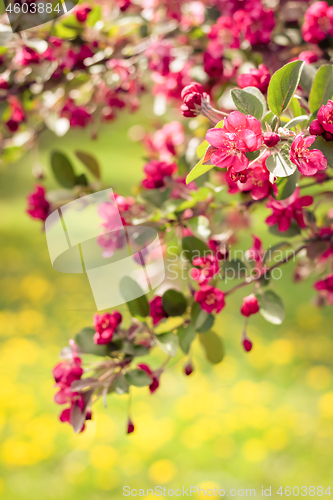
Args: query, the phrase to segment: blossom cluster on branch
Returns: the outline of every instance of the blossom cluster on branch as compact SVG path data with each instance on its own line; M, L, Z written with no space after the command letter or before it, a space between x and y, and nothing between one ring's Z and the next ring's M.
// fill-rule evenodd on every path
M1 141L3 161L10 161L34 143L45 126L60 135L74 127L89 128L93 137L97 137L99 122L113 120L122 109L136 110L145 91L155 95L155 111L160 117L170 108L180 116L143 137L147 160L143 167L144 177L134 197L114 196L124 227L146 225L157 228L166 259L170 248L176 242L179 265L182 252L186 255L186 279L173 281L168 274L164 285L151 297L144 296L127 302L131 322L128 326L119 311L94 315L93 325L81 330L62 352L62 359L53 372L57 388L56 403L67 406L60 416L61 421L70 423L76 432L82 431L91 416L91 405L101 397L106 405L108 393L129 394L132 386L149 388L151 394L157 390L170 359L181 354L185 356L184 373L189 376L195 369L190 346L198 339L210 363L221 363L224 353L221 337L213 331L216 318L228 305L229 295L245 288L238 308L245 321L239 341L247 353L254 347L247 333L249 318L259 313L268 321L278 326L286 316L283 300L274 290L274 271L293 260L295 281L314 278L314 296L318 305L333 304L333 227L332 192L323 187L333 179L333 83L332 49L333 21L332 8L325 2L198 0L192 2L156 0L127 1L119 0L106 4L81 4L68 16L38 30L45 37L39 41L29 33L11 37L1 57L6 68L1 78L0 98L6 103ZM92 154L78 150L75 154L90 174L77 174L69 159L57 150L51 157L52 174L63 188L68 189L68 202L102 189L101 168ZM277 244L266 250L259 236L252 234L252 245L241 260L233 258L232 253L240 232L250 228L253 212L261 217L265 207L270 211L265 218L268 232L281 238ZM114 230L114 204L105 201L98 208L102 231L97 241L103 257L108 258L127 244L123 232ZM28 198L28 215L43 221L63 202L39 184ZM162 365L154 368L146 361L153 348L161 349L167 356ZM103 360L90 363L83 361L86 354L98 355ZM134 432L134 424L129 414L128 433ZM36 172L41 181L46 173ZM226 286L231 274L233 285Z

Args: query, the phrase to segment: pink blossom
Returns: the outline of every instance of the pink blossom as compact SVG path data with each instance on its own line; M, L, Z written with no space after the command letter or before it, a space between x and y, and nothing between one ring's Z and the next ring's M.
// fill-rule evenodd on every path
M253 243L249 250L247 252L247 258L252 261L256 262L256 267L261 267L265 253L265 252L261 239L257 236L252 234Z
M266 219L266 223L271 226L278 224L278 231L284 232L288 230L292 220L295 220L302 230L306 227L304 219L303 208L309 206L313 203L313 198L310 196L299 197L300 191L298 187L289 198L280 201L272 199L266 204L267 208L271 208L274 212Z
M60 116L69 119L71 128L77 127L82 128L86 127L92 120L92 118L90 114L87 110L85 106L76 106L72 99L68 99L61 112Z
M147 48L145 53L148 59L149 63L149 67L152 71L156 71L165 77L170 71L170 63L174 60L174 56L172 54L173 44L168 40L159 40L154 42Z
M249 166L249 161L245 155L246 152L252 152L258 150L262 143L261 125L257 119L250 115L245 116L238 111L233 111L224 121L223 129L219 128L209 129L206 135L207 140L211 146L208 152L210 153L212 163L219 168L232 167L233 171L238 172L245 170Z
M223 309L225 305L224 294L222 291L212 286L207 285L203 285L197 292L195 292L194 298L196 302L200 304L201 309L211 314L214 310L217 314Z
M217 58L214 58L209 52L205 52L203 55L203 64L204 70L210 78L218 78L222 77L223 73L223 59L221 56Z
M232 17L226 16L222 16L217 19L215 26L213 25L208 35L210 39L219 41L222 47L229 48L239 48L240 44L239 39L239 30L237 26ZM208 46L211 47L211 45Z
M28 195L27 199L28 203L27 213L32 217L44 221L46 220L49 214L50 210L50 203L46 200L45 195L46 192L44 187L40 185L35 185L35 191L29 195Z
M24 122L25 120L25 115L23 107L21 103L17 97L13 96L9 96L7 99L8 103L9 101L9 106L10 116L7 122L6 121L6 125L11 132L15 132L18 130L20 123Z
M74 357L69 361L63 361L57 364L52 371L56 384L70 387L72 383L76 380L80 380L83 373L82 364L82 359L76 356L72 356Z
M261 2L257 2L256 8L249 10L239 10L234 14L233 18L238 28L245 38L245 39L249 41L251 45L255 45L266 44L270 42L272 32L275 26L274 14L273 10L264 8Z
M160 322L163 318L167 318L168 314L164 311L162 304L162 297L160 296L156 296L149 302L150 308L150 317L151 315L153 321L153 325L155 325Z
M257 69L250 69L249 73L240 74L237 79L237 83L240 88L245 88L249 86L258 88L261 92L266 93L267 91L270 79L270 74L267 68L264 64L260 64Z
M333 7L329 7L325 1L319 1L312 4L308 9L305 15L305 22L302 27L302 31L303 37L306 42L313 43L318 43L326 38L327 35L333 36Z
M178 168L175 163L171 163L163 162L156 160L152 160L144 166L144 173L146 174L146 178L142 182L143 187L147 189L155 189L160 188L165 186L165 178L168 177L177 172Z
M311 122L309 129L310 134L313 135L319 136L323 134L324 134L325 130L318 119L316 119Z
M246 316L244 317L249 317L250 315L255 314L260 311L259 310L259 304L257 299L255 295L251 294L250 296L244 297L242 306L240 311L242 315Z
M173 157L177 155L177 147L184 143L185 138L183 125L180 123L175 121L168 123L154 133L153 136L147 135L144 140L145 146L149 149L154 153L158 154L160 159L163 161L168 162L172 161Z
M208 245L209 249L213 251L213 255L215 256L218 261L224 261L228 259L229 253L227 246L224 244L223 248L221 243L222 242L213 238L212 238L208 241Z
M149 386L150 393L152 394L158 389L159 385L159 376L156 375L151 369L148 365L144 364L140 364L136 366L138 367L138 368L144 371L151 377L152 381L150 385Z
M127 434L133 433L134 431L134 425L131 419L129 417L127 424Z
M303 175L310 176L316 174L318 170L325 170L327 167L327 160L324 155L320 150L314 149L309 150L308 148L312 145L316 138L315 136L310 136L306 137L302 134L298 134L295 138L292 144L290 152L290 160L296 165L298 169Z
M105 313L103 315L95 314L94 319L94 326L95 330L94 341L95 344L107 344L111 342L114 333L116 329L122 321L122 316L117 310L111 313L113 314Z
M322 105L317 114L317 120L313 120L315 121L311 123L312 127L317 126L319 131L319 125L324 129L324 131L328 132L332 134L333 132L333 102L332 100L328 100L327 105ZM316 122L314 126L313 123L318 121L319 123L318 125ZM317 133L316 135L322 135Z
M298 59L303 61L307 64L309 64L317 62L319 58L318 54L312 51L308 50L309 51L304 51L299 54Z
M333 274L329 274L325 279L318 281L314 284L314 288L321 293L319 294L326 298L327 302L327 304L332 305L333 305Z
M268 155L268 154L258 162L252 163L246 170L239 173L234 173L232 168L226 175L226 179L232 191L228 192L235 192L239 191L244 192L251 192L252 199L259 200L268 197L272 191L277 195L278 190L276 184L270 182L270 175L268 170L265 165L265 161ZM234 181L235 187L231 186ZM230 180L227 178L229 173Z
M30 47L26 46L25 45L22 49L18 50L15 56L14 61L20 66L27 66L31 64L39 64L41 58L38 52L34 49Z
M83 23L87 20L88 15L92 9L90 5L86 3L81 3L83 4L76 5L73 11L73 12L75 15L78 22Z
M206 285L219 271L219 267L217 258L210 254L204 257L197 257L193 259L193 264L194 268L191 269L191 277L199 283L199 285Z

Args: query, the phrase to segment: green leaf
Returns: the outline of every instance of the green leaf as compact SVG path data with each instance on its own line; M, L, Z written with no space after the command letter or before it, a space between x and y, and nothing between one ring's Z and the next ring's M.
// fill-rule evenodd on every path
M284 241L276 244L269 248L265 253L263 262L265 263L270 261L271 259L277 251L279 251L283 250L287 248L291 248L291 244L289 242L285 241Z
M329 167L333 168L333 142L326 142L323 137L319 136L316 139L309 148L310 149L317 149L321 151L324 155L326 157L327 161Z
M263 106L261 102L256 96L249 92L244 89L232 89L231 92L231 96L236 107L240 112L246 115L251 115L259 120L263 117L264 111Z
M298 86L303 66L304 66L304 61L298 61L291 62L285 65L273 74L268 87L267 99L270 110L277 116L279 117L288 106Z
M192 262L194 258L207 255L212 252L209 251L207 244L202 241L194 236L187 236L182 239L182 247L183 251L187 253L186 258L190 261Z
M145 356L145 355L149 354L149 349L148 349L144 346L136 344L136 345L133 344L129 342L124 342L123 347L123 352L128 355L135 357Z
M290 129L305 121L306 121L309 119L308 115L300 115L302 116L298 116L290 120L285 126L285 128Z
M119 374L115 380L113 382L110 387L108 392L115 392L120 395L121 395L125 394L129 392L129 384L125 378L123 374Z
M54 175L58 183L62 186L68 189L72 189L76 184L77 179L72 165L67 157L62 153L58 151L53 151L51 154L51 167Z
M258 88L250 86L243 89L246 92L253 95L258 98L258 99L261 103L263 108L263 114L261 118L267 113L267 104L265 96L262 93Z
M149 315L150 309L149 304L145 295L143 291L136 281L128 276L124 276L121 280L119 286L120 292L128 306L130 312L133 317L137 317L139 319L145 318ZM131 298L137 296L133 299Z
M309 98L309 108L311 113L316 113L322 105L326 105L328 100L332 98L333 94L333 65L322 65L319 69L314 78Z
M192 181L204 174L213 168L214 168L214 165L205 165L203 164L204 158L202 158L193 168L187 176L186 179L186 184L188 184Z
M174 357L177 354L179 345L179 339L177 335L172 333L164 333L157 336L156 335L157 342L159 346L163 351L164 352L170 356Z
M163 308L168 315L173 317L174 316L181 316L186 310L187 306L187 302L185 297L182 293L178 291L173 289L169 289L163 294L162 299L162 304Z
M110 345L108 344L102 345L98 345L94 343L94 339L95 331L93 327L88 327L82 329L75 337L75 341L76 343L84 353L93 354L97 356L107 356L110 352ZM113 344L114 348L116 346Z
M303 90L304 89L308 96L310 93L310 91L317 71L316 67L311 64L305 64L303 67L299 83Z
M240 278L246 274L247 268L245 264L239 259L231 259L223 263L222 268L226 277L226 278L231 279L235 278L239 279ZM230 276L231 272L232 270L232 277Z
M218 364L223 360L224 356L224 349L223 344L221 340L216 333L212 331L209 331L205 333L199 334L199 340L205 352L206 357L209 362L213 364Z
M191 323L196 331L200 333L206 332L206 331L210 330L213 325L215 320L214 316L201 309L200 305L194 301L191 310Z
M88 182L87 178L85 174L81 174L76 177L76 185L84 186L88 186Z
M205 157L204 156L206 151L209 146L209 144L207 140L204 140L197 148L196 153L198 157L199 158Z
M274 176L279 177L286 177L290 176L294 173L297 168L297 166L290 161L287 156L283 156L280 151L278 153L270 155L266 160L266 167Z
M278 120L278 118L275 114L270 111L264 116L263 123L268 123L272 129L273 130L275 130Z
M276 199L281 200L288 198L293 194L298 185L300 178L300 172L296 169L294 173L290 176L288 177L282 177L278 178L276 184L278 188L278 194L276 198Z
M99 165L96 159L91 155L87 153L77 150L76 149L75 154L78 158L88 169L97 179L101 179L101 174Z
M295 118L304 114L304 110L301 108L299 100L297 97L293 97L291 100L288 108L292 113Z
M131 385L138 387L142 387L150 385L152 381L151 377L143 370L139 369L135 369L126 373L125 376L126 381Z
M193 341L196 335L195 329L192 325L188 325L187 327L182 326L178 329L177 333L179 341L179 344L184 354L188 354L191 344Z
M279 231L278 228L278 224L272 225L274 226L269 227L269 232L275 236L284 237L290 238L298 235L302 232L300 228L296 222L292 221L290 226L288 230L284 232Z
M278 325L282 323L285 317L285 307L283 302L281 298L274 292L270 290L266 290L263 294L256 294L259 302L261 315L270 323Z
M148 189L141 191L141 195L143 199L147 201L156 207L161 207L165 201L167 201L170 197L170 196L172 189L168 188L164 190L163 191L159 189Z

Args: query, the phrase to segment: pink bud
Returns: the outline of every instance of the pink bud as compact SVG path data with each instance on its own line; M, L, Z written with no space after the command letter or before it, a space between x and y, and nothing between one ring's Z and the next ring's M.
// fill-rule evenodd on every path
M245 350L246 351L248 352L252 350L252 343L249 338L244 338L243 341L243 346Z
M324 132L324 130L320 123L318 119L315 120L314 119L310 125L309 130L309 131L311 135L322 135Z
M202 85L196 82L190 82L192 83L183 88L182 92L181 93L181 98L184 99L188 94L197 93L201 94L203 93L203 89Z
M265 145L270 148L275 146L280 140L279 135L273 132L265 132L263 135L263 140Z
M255 314L260 311L259 310L259 304L257 299L255 295L251 294L243 299L243 303L241 309L241 314L245 316L245 317L249 317L250 315Z
M127 434L133 433L134 431L134 425L130 418L128 420L127 430Z
M330 132L324 131L324 133L322 135L325 140L325 141L330 142L328 141L333 141L333 134Z
M186 376L189 376L194 370L194 368L190 360L184 367L184 372Z

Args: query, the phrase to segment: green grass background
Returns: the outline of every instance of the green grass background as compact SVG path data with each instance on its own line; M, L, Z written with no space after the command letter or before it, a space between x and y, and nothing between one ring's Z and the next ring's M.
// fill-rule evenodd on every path
M132 414L137 429L133 435L126 436L127 399L111 395L106 409L99 403L94 410L94 417L83 434L76 436L67 424L61 424L58 419L60 407L53 403L54 390L51 369L58 361L59 351L81 327L90 325L95 311L93 299L86 276L61 274L54 271L50 264L45 237L38 222L25 215L26 195L33 190L32 165L29 154L16 164L1 170L0 191L0 264L1 272L0 323L1 346L0 353L0 435L0 498L7 500L101 500L122 498L122 487L145 488L161 485L170 488L195 486L230 488L256 488L259 497L263 486L272 486L272 498L281 498L274 493L281 486L323 486L325 491L329 485L333 494L333 410L332 363L333 355L332 326L333 315L332 308L317 309L312 303L315 296L310 283L298 285L291 282L292 264L285 265L283 279L273 284L275 290L284 297L288 316L281 327L269 325L259 316L251 319L248 333L255 344L253 351L246 354L239 344L243 323L239 310L244 290L230 297L214 328L224 341L227 354L222 364L212 367L206 362L197 344L194 350L195 372L187 378L182 375L182 359L162 376L161 388L151 397L146 388L134 390ZM45 132L40 141L40 160L48 170L50 149L66 151L74 161L73 150L78 149L94 153L103 167L104 180L122 194L130 194L132 187L142 178L143 152L141 144L129 141L128 131L131 126L148 120L141 114L123 117L102 129L98 141L91 141L86 131L72 131L62 139ZM266 244L275 241L265 233L264 212L254 217L254 232L263 235ZM250 235L245 232L240 243L245 249L250 244ZM51 188L54 184L50 174L45 184ZM78 173L84 169L75 162ZM157 353L152 363L160 359Z

